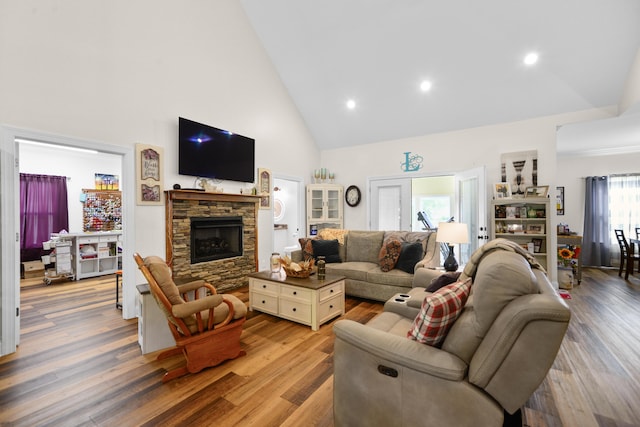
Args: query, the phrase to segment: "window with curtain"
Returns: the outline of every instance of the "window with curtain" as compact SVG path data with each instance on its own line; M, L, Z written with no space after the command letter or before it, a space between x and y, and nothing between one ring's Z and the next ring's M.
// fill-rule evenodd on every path
M611 175L609 178L609 195L610 235L612 251L612 258L619 258L619 250L614 231L616 229L622 229L627 239L636 237L635 228L640 226L640 174L630 174L626 175Z
M42 252L42 242L49 240L51 233L68 230L69 224L67 194L67 178L62 176L28 174L20 173L20 239L21 261L39 260Z
M585 200L584 223L582 250L582 261L584 266L611 266L611 233L609 213L609 188L608 177L604 176L585 177Z

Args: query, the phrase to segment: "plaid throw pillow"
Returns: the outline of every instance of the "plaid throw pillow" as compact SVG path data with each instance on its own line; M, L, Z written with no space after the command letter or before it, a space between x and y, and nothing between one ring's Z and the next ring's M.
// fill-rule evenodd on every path
M439 347L444 340L450 328L460 315L470 293L471 279L462 282L458 282L445 286L424 299L421 310L416 317L412 326L407 335L409 338L428 345Z

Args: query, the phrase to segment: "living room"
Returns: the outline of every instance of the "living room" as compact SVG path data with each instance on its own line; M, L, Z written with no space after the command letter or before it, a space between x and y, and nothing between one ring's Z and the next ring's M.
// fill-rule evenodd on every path
M13 129L25 129L63 141L107 149L117 146L125 160L123 192L133 192L134 149L136 142L162 147L165 157L164 190L176 183L192 188L194 180L177 174L177 117L182 116L256 137L256 166L268 168L276 174L299 177L310 184L313 170L325 166L336 173L336 182L366 190L370 177L407 176L399 167L407 151L424 156L423 170L433 175L453 173L484 166L488 186L500 180L500 154L536 149L539 155L539 184L565 187L566 213L563 219L574 230L582 230L583 176L635 172L640 156L638 152L579 157L557 157L558 128L632 114L639 99L637 69L626 72L628 80L624 93L615 94L616 102L609 106L588 108L537 117L525 117L505 123L481 124L469 128L401 138L386 138L370 144L342 148L320 149L251 25L240 2L230 1L191 5L167 4L159 9L154 3L114 4L75 1L46 6L34 1L3 2L1 18L5 34L11 34L1 47L11 66L2 68L0 117L2 124ZM165 254L164 206L136 206L132 195L133 206L129 222L134 250L144 254ZM266 269L272 246L272 213L259 211L259 266ZM367 229L367 202L345 210L345 229ZM129 256L123 269L131 286L144 280ZM2 266L3 298L6 286L15 285L17 259L11 269ZM126 294L129 318L133 317L136 294L132 287ZM2 139L3 165L13 164L5 156L14 154L9 141ZM239 194L242 184L227 182L221 184L226 192ZM2 188L3 199L14 195L14 188ZM12 235L16 231L3 229L3 237ZM211 25L214 16L226 17Z

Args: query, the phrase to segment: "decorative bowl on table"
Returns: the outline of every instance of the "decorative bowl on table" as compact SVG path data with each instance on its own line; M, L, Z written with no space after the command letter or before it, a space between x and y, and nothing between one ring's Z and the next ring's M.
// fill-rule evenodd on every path
M308 259L304 261L298 262L294 262L287 256L280 258L280 262L284 271L288 277L299 278L307 278L311 275L315 262L313 258Z

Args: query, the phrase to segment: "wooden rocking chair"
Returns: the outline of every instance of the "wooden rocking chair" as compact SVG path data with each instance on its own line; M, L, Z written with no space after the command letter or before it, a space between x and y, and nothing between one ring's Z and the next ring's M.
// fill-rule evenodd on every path
M191 373L196 373L205 368L215 366L223 362L247 354L240 348L240 338L247 311L246 305L234 295L218 295L215 287L203 280L197 280L180 285L174 283L171 270L162 258L155 256L149 256L144 259L136 252L133 257L149 284L151 292L160 308L167 316L169 328L176 342L176 347L162 352L157 357L158 361L177 354L183 353L187 365L167 372L163 378L163 382Z

